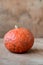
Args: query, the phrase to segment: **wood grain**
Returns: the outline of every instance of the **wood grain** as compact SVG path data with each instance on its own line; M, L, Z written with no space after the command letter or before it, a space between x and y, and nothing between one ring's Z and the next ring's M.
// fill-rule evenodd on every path
M43 65L43 38L37 38L36 40L35 38L34 44L31 50L26 53L22 54L18 54L12 53L7 50L4 45L3 39L0 39L0 65Z

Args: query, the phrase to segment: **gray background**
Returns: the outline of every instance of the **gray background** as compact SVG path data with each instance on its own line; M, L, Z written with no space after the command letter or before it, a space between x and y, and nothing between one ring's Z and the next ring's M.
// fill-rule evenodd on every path
M43 37L43 0L0 0L0 37L3 37L5 33L11 29L13 29L15 26L15 24L21 27L25 27L31 30L31 31L34 35L34 37Z

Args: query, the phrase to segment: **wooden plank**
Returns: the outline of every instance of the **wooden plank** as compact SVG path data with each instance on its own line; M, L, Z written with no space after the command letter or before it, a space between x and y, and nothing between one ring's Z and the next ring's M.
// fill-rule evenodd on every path
M3 39L0 39L0 65L43 65L43 38L37 38L36 40L35 38L34 44L31 50L24 54L17 54L9 52L5 47L3 41Z

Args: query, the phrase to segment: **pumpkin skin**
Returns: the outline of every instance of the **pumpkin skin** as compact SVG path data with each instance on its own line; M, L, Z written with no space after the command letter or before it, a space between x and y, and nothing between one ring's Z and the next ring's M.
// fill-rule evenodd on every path
M34 39L33 34L30 32L31 31L25 28L15 28L17 29L13 29L9 31L5 34L4 39L5 47L10 51L14 53L14 52L19 53L23 53L28 51L29 50L30 50L34 43Z

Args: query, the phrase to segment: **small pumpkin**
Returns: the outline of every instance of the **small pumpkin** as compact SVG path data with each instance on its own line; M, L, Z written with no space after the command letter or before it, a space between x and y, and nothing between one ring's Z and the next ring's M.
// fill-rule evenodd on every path
M22 27L18 28L16 26L16 28L9 31L5 34L4 39L5 47L10 51L14 53L14 52L19 53L23 53L29 50L30 50L33 45L34 41L34 37L32 33L31 34L30 30L27 29Z

